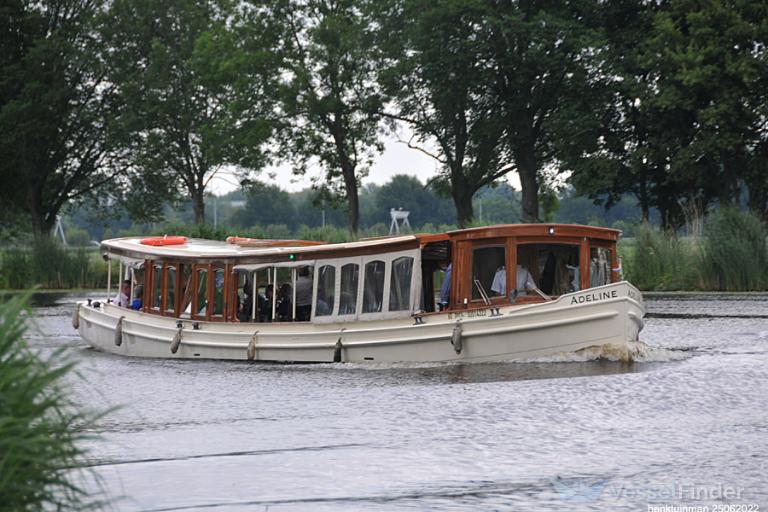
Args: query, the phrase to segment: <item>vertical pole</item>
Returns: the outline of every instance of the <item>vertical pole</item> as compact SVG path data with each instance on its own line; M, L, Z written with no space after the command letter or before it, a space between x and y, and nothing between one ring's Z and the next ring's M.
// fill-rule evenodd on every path
M252 302L251 321L254 322L256 315L256 307L258 296L257 277L257 273L255 270L252 274L252 287L251 294Z
M291 318L294 322L296 318L296 267L292 267L291 271L292 271L292 314Z
M134 268L130 266L130 279L131 283L130 288L131 286L130 295L130 305L132 306L134 298L134 281L135 277L134 272Z
M110 303L111 301L111 259L106 260L108 264L107 275L107 303Z
M274 267L274 276L272 286L273 293L272 302L272 321L276 320L275 319L276 310L277 288L277 267Z

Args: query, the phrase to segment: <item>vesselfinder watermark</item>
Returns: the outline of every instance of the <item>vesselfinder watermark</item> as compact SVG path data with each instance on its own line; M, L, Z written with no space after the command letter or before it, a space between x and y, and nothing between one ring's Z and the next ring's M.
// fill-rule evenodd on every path
M585 477L562 478L558 477L551 479L552 487L560 499L566 502L578 503L622 501L643 502L647 503L648 508L647 512L759 512L760 508L757 504L749 503L745 496L745 487L724 483L706 484L687 482L667 482L659 484L647 483L636 485L622 481L612 481L608 479Z

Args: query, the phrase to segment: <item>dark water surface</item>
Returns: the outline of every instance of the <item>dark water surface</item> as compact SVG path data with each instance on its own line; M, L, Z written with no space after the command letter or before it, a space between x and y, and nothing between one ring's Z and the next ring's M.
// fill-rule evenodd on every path
M649 314L636 363L619 363L589 354L567 355L536 362L463 365L285 365L195 361L172 361L122 358L90 350L70 326L73 295L35 308L36 331L30 334L31 345L48 355L61 346L78 361L82 379L70 379L79 400L96 409L122 406L99 422L100 440L91 443L92 462L116 510L139 511L182 510L349 510L645 510L664 505L706 506L749 503L768 511L768 318L768 296L665 297L648 299Z

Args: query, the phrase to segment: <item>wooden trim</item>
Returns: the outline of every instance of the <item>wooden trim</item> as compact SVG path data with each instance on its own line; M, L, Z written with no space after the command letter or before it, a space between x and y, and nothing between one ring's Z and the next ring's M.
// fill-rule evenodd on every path
M206 287L206 298L207 304L205 317L206 321L211 321L211 318L213 315L212 311L215 309L215 305L214 301L215 297L214 293L215 289L215 283L214 268L212 262L207 265L208 274L207 272Z
M198 316L199 308L199 299L198 295L199 283L199 275L198 271L203 265L194 264L190 267L192 267L191 292L191 305L190 318L195 319L202 319Z
M580 254L581 282L580 285L580 290L587 290L590 286L590 246L588 238L584 238L581 243Z
M162 316L167 316L166 308L168 297L168 265L164 264L162 265L161 276L162 280L161 285L161 294L160 307Z
M183 281L182 267L182 263L175 263L176 273L175 289L174 298L174 316L178 319L181 315L182 311L181 311L183 303L182 281Z

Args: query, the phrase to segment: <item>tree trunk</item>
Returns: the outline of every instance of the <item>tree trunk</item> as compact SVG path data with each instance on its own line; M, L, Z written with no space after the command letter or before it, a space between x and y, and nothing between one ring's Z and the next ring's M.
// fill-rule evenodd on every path
M457 221L459 228L466 228L470 226L474 218L473 206L472 203L473 193L469 192L465 186L452 184L452 196L457 214Z
M528 223L535 223L540 222L539 211L539 200L538 196L539 188L537 177L538 168L534 154L533 149L526 148L516 152L516 164L521 183L522 191L522 221Z
M642 221L647 224L650 220L650 210L646 179L641 178L640 188L640 192L638 196L642 214Z
M200 225L205 223L205 214L204 193L204 189L200 188L190 192L192 197L193 204L193 208L194 216L196 224Z
M358 189L354 166L350 162L342 163L342 172L345 185L348 213L348 226L351 233L356 236L359 230L359 204Z

